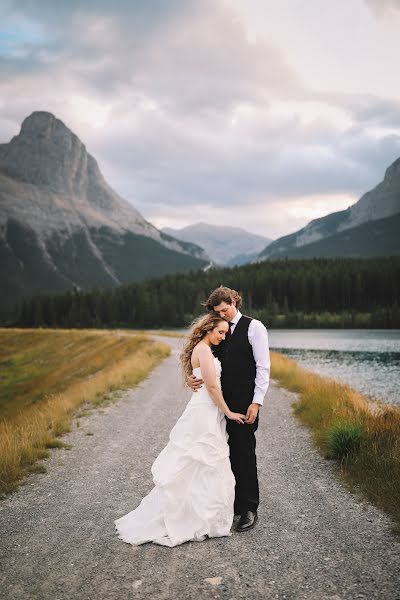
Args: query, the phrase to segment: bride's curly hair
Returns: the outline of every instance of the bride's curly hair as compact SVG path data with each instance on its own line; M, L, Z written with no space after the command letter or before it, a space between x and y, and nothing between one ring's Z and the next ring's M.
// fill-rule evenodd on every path
M191 330L186 338L184 346L180 356L181 367L185 381L192 373L191 357L194 347L205 337L207 333L211 331L222 321L225 321L215 312L198 317L191 325Z

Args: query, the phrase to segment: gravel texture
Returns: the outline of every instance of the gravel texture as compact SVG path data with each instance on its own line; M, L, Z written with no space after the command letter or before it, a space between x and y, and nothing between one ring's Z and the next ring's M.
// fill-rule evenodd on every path
M190 542L172 549L149 544L135 548L117 538L113 521L133 509L152 487L150 465L168 440L169 432L184 408L190 394L182 385L177 363L178 340L163 338L175 350L138 388L125 392L119 401L82 418L80 428L75 423L63 440L74 445L71 450L52 450L50 458L44 461L48 472L29 476L25 485L0 503L1 548L0 599L75 600L101 600L221 598L225 599L372 599L400 599L400 539L393 534L390 519L366 501L348 491L340 482L335 464L322 458L311 443L309 431L294 418L291 406L296 396L271 383L262 411L257 436L257 450L261 498L258 524L252 531L198 543Z

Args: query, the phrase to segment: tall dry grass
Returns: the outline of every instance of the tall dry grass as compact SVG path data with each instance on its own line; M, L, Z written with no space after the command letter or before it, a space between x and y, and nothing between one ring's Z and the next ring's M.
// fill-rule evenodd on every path
M400 529L400 409L396 406L372 402L348 386L331 379L321 377L300 367L297 363L278 353L271 353L271 376L286 388L299 394L299 399L294 406L295 413L302 422L310 427L315 442L326 458L338 460L342 476L351 489L361 491L373 502L393 516Z
M0 330L0 364L4 378L0 386L1 413L0 428L0 492L4 494L16 488L25 474L30 471L40 470L35 464L38 459L48 456L48 448L63 445L56 438L69 431L72 417L83 403L95 405L103 403L106 395L115 390L134 386L145 378L154 366L171 352L167 345L155 342L145 335L133 335L111 331L47 330ZM9 371L16 380L10 382Z

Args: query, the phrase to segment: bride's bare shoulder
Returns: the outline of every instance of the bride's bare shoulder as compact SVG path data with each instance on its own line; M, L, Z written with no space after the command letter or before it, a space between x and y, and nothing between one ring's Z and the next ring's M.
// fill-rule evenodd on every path
M193 349L191 357L191 361L193 368L200 366L200 362L209 356L212 357L212 352L210 347L206 344L200 341Z

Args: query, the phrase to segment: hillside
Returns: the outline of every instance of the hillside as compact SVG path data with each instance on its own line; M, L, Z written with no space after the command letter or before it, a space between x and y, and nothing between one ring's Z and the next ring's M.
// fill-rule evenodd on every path
M400 213L390 217L366 222L358 226L335 233L316 241L286 250L283 245L282 249L275 248L273 256L267 257L275 259L287 257L291 258L344 257L363 257L394 256L400 254L400 243L399 239L400 223Z

